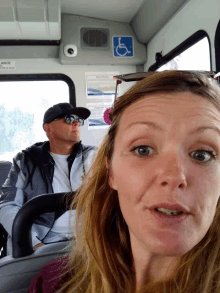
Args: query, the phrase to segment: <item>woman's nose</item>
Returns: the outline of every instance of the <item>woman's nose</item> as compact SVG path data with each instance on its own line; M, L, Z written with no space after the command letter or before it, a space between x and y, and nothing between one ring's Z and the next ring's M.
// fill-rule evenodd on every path
M160 175L158 178L160 186L164 188L164 187L169 188L174 191L176 188L184 189L187 187L187 183L184 165L183 166L183 161L179 158L174 158L174 157L167 160L165 160L160 166Z

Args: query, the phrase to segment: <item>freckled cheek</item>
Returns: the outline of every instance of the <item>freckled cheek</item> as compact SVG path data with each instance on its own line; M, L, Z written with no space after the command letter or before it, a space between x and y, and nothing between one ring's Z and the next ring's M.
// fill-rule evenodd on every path
M197 174L191 182L192 186L192 191L194 204L193 205L193 212L195 216L196 222L200 223L202 222L207 224L213 217L215 213L216 208L220 193L220 175L218 170L213 168L200 173L198 170L193 174ZM190 185L189 188L190 191Z
M114 167L114 180L116 184L119 196L121 196L125 197L134 202L146 192L147 186L146 186L148 181L149 181L150 172L151 171L146 168L142 168L136 163L129 162L129 159L121 160L117 159L119 160L114 161L117 162Z
M211 200L217 201L216 200L220 194L220 170L218 170L215 168L208 170L207 172L203 172L199 178L198 182L199 188L205 191L205 194L209 194L209 197L207 197Z

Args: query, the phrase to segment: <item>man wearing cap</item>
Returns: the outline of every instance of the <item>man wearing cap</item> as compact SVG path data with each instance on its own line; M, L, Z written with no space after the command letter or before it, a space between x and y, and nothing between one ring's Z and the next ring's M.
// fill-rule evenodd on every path
M90 116L90 112L87 108L79 107L74 108L70 103L61 103L55 105L47 110L44 115L43 126L49 141L37 143L26 149L18 153L13 160L13 163L7 179L3 186L3 196L4 200L0 206L0 222L8 233L7 250L7 255L12 254L12 226L15 216L23 205L29 200L39 195L49 193L69 192L78 190L84 176L89 168L96 154L96 147L83 145L80 140L80 127L84 125L84 120ZM68 222L70 216L74 216L74 211L68 211L56 218L56 213L48 213L41 216L36 220L32 227L32 242L34 249L42 245L48 243L66 240L71 233L68 228L68 224L63 224Z

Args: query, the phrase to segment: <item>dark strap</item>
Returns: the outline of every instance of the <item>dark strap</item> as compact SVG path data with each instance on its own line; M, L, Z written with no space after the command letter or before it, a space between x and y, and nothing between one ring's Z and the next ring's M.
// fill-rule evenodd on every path
M60 205L61 208L55 210L55 220L56 220L61 216L67 211L70 210L70 206L74 197L75 193L73 192L66 193L64 196L61 197L59 201Z
M2 225L1 223L0 226L0 249L1 253L0 254L0 258L1 258L7 255L7 250L6 252L7 244L7 237L8 235L6 231Z

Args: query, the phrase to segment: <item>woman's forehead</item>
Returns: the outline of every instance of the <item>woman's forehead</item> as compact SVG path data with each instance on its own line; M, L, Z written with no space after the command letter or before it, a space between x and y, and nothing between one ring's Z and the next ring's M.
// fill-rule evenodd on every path
M187 93L177 93L169 94L163 93L148 95L143 97L136 101L127 108L125 110L122 115L121 119L120 124L125 125L129 123L135 122L141 119L146 120L144 119L153 118L162 120L180 120L180 119L188 121L189 118L195 118L203 120L203 119L214 120L220 124L220 112L213 103L206 98L191 93L185 92Z

